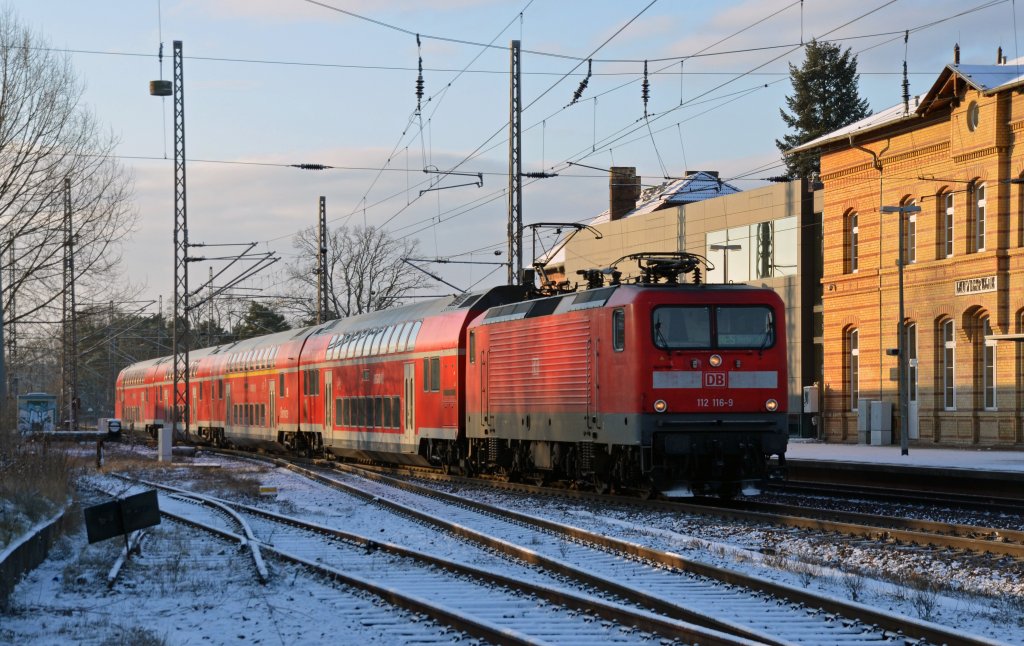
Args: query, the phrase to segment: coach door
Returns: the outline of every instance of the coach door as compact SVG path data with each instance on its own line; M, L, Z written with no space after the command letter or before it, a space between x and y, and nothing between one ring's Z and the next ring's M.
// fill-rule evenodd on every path
M268 428L275 431L277 428L276 405L276 378L272 378L268 383L268 416L267 420Z
M233 426L235 421L233 415L231 388L231 384L230 382L225 385L225 426Z
M328 369L324 374L324 390L323 405L324 403L323 430L328 433L332 429L333 407L333 389L332 378L333 372Z
M404 377L403 381L404 385L403 418L403 444L415 444L415 438L415 363L409 362L404 364Z

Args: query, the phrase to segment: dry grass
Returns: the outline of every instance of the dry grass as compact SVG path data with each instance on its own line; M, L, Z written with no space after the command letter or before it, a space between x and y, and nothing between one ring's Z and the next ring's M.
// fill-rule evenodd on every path
M119 473L136 479L167 482L179 481L181 486L196 492L234 500L251 501L258 500L262 477L273 469L256 464L247 469L223 469L212 467L199 468L187 462L180 461L168 463L156 462L152 457L124 451L107 451L104 463L104 472Z
M51 515L67 504L72 497L73 484L78 472L88 462L69 453L66 448L58 444L45 445L41 442L25 440L15 433L0 430L0 547L6 545L33 525Z

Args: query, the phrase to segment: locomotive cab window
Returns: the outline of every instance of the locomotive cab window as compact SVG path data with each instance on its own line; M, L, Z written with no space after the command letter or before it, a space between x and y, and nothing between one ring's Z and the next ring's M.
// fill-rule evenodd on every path
M711 349L711 323L710 308L706 306L668 306L655 309L652 315L653 338L655 346L664 349Z
M624 351L625 346L625 319L624 310L620 309L615 309L612 314L612 327L613 349L618 352Z
M665 349L701 349L724 348L763 349L775 344L774 314L771 308L766 306L715 306L713 314L708 306L670 306L656 309L652 316L654 342L657 347Z
M717 348L749 348L764 349L775 344L774 316L771 308L763 306L723 306L716 308L717 338Z

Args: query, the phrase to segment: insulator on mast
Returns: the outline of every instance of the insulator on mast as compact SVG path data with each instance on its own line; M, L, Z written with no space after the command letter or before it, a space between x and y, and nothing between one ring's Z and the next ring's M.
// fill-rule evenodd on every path
M418 76L416 85L417 108L416 113L420 115L421 109L421 103L424 92L424 87L425 85L423 77L422 57L420 51L421 43L419 33L416 37L418 56Z
M592 74L592 59L588 59L588 71L586 77L581 82L577 89L574 93L573 98L570 104L571 105L575 104L581 97L587 86Z
M648 117L648 111L647 109L649 97L648 63L646 59L644 65L642 89L642 96L644 107L644 117Z

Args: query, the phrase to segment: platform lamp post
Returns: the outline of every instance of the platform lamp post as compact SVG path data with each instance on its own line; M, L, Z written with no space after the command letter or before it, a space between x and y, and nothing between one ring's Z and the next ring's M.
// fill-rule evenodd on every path
M917 213L921 211L921 207L915 204L905 204L897 206L881 206L880 213L897 213L899 218L898 233L898 256L897 260L899 308L897 332L898 386L898 393L900 417L900 442L902 455L908 455L909 431L909 377L908 373L909 363L907 359L904 295L904 276L905 254L904 242L905 232L905 215L911 213Z
M742 246L739 244L711 244L709 248L713 251L723 251L723 259L724 257L723 266L723 283L729 283L728 268L729 251L734 251L741 250Z

